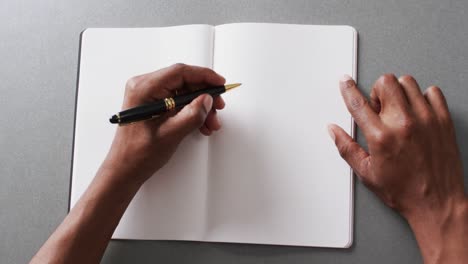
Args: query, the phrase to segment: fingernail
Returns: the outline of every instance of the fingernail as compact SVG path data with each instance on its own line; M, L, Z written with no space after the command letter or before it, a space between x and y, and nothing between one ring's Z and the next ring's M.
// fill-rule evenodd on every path
M344 89L347 88L351 87L352 86L352 82L350 81L353 81L352 77L346 74L340 79L340 87Z
M335 142L335 138L336 138L335 134L332 128L332 126L330 123L327 128L330 138Z
M213 98L209 95L206 95L203 101L203 105L205 109L206 113L209 113L210 109L211 110L213 102Z

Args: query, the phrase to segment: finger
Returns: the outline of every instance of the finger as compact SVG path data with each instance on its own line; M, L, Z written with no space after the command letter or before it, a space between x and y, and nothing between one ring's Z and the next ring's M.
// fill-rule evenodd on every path
M447 122L447 121L451 121L451 118L448 106L445 97L442 92L440 88L436 86L430 86L425 92L424 96L427 102L433 110L433 111L439 120Z
M429 111L429 106L424 97L417 82L416 81L412 76L408 75L403 75L405 76L401 76L398 80L401 86L402 87L410 106L416 114L424 113L425 112Z
M370 157L368 153L350 136L340 127L334 124L330 124L328 127L328 131L338 150L341 156L352 168L361 179L361 180L365 181L369 174Z
M199 129L199 130L202 134L206 136L210 136L212 133L212 131L211 130L207 128L205 124L203 124Z
M225 106L225 102L223 98L219 95L212 97L214 98L213 105L214 109L220 110L224 108ZM207 85L204 85L204 87L197 88L191 87L186 87L179 89L176 90L178 91L174 94L177 95L181 95L189 93L193 90L203 89L207 88Z
M187 65L178 63L161 70L163 77L158 80L164 82L168 89L175 89L184 85L196 85L200 84L217 85L223 85L225 82L225 78L219 75L211 69L203 67Z
M212 109L208 115L204 123L208 129L212 131L216 131L220 129L221 127L221 123L218 116L217 117L217 113L215 109Z
M181 140L187 135L193 131L201 127L204 123L208 115L212 108L213 98L209 95L205 94L199 96L189 104L185 106L173 117L167 120L161 127L164 131L166 136L172 137L176 140Z
M213 104L214 109L220 110L224 108L225 106L225 102L223 98L219 95L218 96L214 96L213 99L214 99ZM190 89L184 88L180 88L182 89L178 89L176 93L175 91L175 95L181 95L186 94L191 92Z
M380 114L381 110L381 107L380 102L376 96L372 96L372 93L369 100L369 104L371 108L372 108L375 113Z
M376 129L380 128L380 119L377 114L369 105L368 101L362 94L357 87L353 79L349 76L345 75L340 82L340 88L342 96L349 111L353 117L358 126L363 130L364 134L368 134Z
M216 96L215 98L214 96L214 100L213 104L215 109L220 110L224 108L225 107L225 103L224 99L220 96Z
M205 89L209 86L205 83L184 83L184 88L187 92L188 93L195 91L201 90L204 89Z
M393 74L385 74L378 79L374 85L371 92L371 101L380 103L380 114L390 113L393 115L391 116L407 114L409 106L408 101L402 87L396 78Z
M145 92L152 95L159 94L163 91L163 97L171 95L177 90L185 86L189 88L197 87L202 88L205 86L213 86L222 85L225 83L225 79L211 69L197 66L192 66L179 63L145 75L145 81L148 88Z

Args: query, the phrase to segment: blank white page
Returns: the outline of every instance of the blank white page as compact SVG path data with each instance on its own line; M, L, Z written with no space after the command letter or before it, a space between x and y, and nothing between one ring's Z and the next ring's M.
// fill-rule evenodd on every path
M339 79L346 73L356 78L356 31L348 26L324 26L261 24L229 24L216 27L215 40L214 69L224 75L229 82L241 82L242 86L225 95L227 106L220 114L224 127L210 139L209 156L210 154L207 222L205 240L212 241L332 247L347 247L352 244L353 194L353 183L350 168L339 156L327 132L327 123L335 123L343 127L350 134L352 130L352 120L343 103L338 89Z
M87 29L82 36L79 84L77 98L76 120L70 204L74 205L91 181L108 151L115 132L116 126L109 123L108 118L121 109L126 80L133 76L157 70L178 62L208 67L212 67L213 35L214 27L205 25L186 26L159 28ZM140 239L199 239L203 233L205 210L208 140L197 131L183 141L178 150L168 164L145 183L129 206L114 234L113 238Z

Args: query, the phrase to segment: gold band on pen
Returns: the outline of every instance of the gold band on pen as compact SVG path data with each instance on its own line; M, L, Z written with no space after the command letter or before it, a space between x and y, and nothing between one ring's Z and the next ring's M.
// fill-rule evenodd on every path
M169 110L169 103L168 98L165 98L164 100L166 108L166 110Z
M173 98L165 98L164 100L167 112L168 111L173 110L175 107L175 102Z
M166 110L169 111L171 107L171 106L170 102L168 98L165 98L164 101L166 106Z
M170 101L172 105L171 111L173 109L175 109L176 105L176 104L173 98L171 98L173 97L169 98Z

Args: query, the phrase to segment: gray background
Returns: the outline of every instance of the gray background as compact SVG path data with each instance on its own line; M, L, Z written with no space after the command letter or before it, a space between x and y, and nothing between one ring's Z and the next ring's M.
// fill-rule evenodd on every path
M0 111L1 115L0 134L0 263L23 263L28 261L66 215L68 202L79 39L80 32L87 27L152 27L196 23L218 24L233 22L264 22L322 24L350 24L359 31L359 84L367 93L375 79L385 71L397 74L412 73L424 88L435 83L443 88L453 113L464 163L468 164L468 119L468 32L468 1L413 0L393 1L356 0L352 1L260 1L244 0L230 1L108 1L82 0L78 1L52 0L0 0ZM112 263L259 263L420 263L421 259L414 239L405 221L385 206L361 184L357 182L355 200L355 242L350 249L332 249L162 241L113 241L107 249L103 262ZM468 176L465 171L465 183Z

